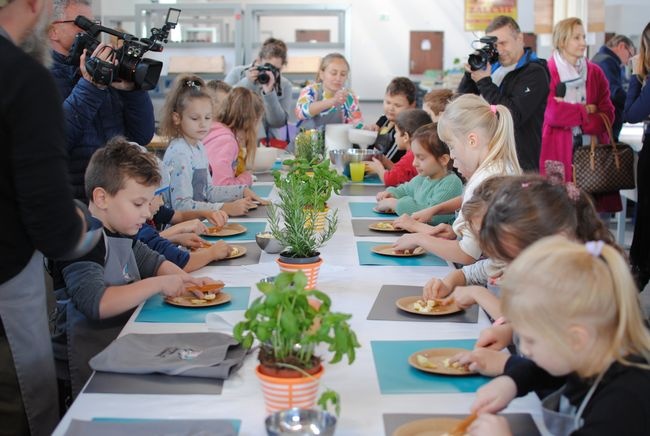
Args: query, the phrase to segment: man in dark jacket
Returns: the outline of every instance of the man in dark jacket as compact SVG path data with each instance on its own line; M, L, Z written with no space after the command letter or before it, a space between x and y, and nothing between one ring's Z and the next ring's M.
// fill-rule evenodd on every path
M544 113L549 92L549 76L545 61L537 58L536 54L529 48L524 48L523 35L515 20L506 16L498 16L486 27L486 35L497 37L496 47L499 54L499 61L492 65L488 63L486 68L473 71L466 65L466 72L458 88L458 92L479 94L491 104L502 104L509 109L513 117L515 138L519 163L523 170L539 172L539 158L541 146L541 136Z
M150 142L154 133L155 125L152 101L146 91L134 90L133 82L115 81L107 87L94 82L85 67L86 56L93 56L106 60L111 54L110 47L101 43L93 53L82 54L79 65L70 65L66 60L74 41L75 35L83 30L74 24L74 19L80 14L92 20L93 16L89 0L54 0L53 20L49 32L50 44L53 50L53 64L51 71L63 99L70 172L75 198L85 200L84 183L84 173L92 154L114 136L121 135L144 146Z
M625 73L624 69L628 62L635 52L635 47L632 41L627 37L623 35L615 35L606 42L592 59L593 62L600 66L609 81L610 97L615 109L615 117L613 125L613 131L614 139L618 141L623 122L623 111L627 94L625 84Z

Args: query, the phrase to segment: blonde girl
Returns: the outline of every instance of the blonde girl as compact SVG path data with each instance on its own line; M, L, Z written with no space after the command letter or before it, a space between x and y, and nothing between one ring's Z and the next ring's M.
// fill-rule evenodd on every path
M250 186L253 181L252 173L246 170L247 162L251 167L254 160L257 143L258 126L264 113L264 107L261 98L250 89L239 87L231 90L221 107L216 121L203 141L212 173L212 184L218 186L240 184Z
M537 242L518 256L505 273L502 282L502 303L504 314L510 321L520 340L519 348L526 358L510 357L505 373L479 389L472 410L480 415L470 428L470 434L510 435L510 431L505 420L492 414L504 408L513 399L534 389L563 386L542 401L543 415L546 427L553 435L650 435L650 396L650 337L638 300L638 293L626 261L616 249L600 241L591 241L586 244L571 242L560 236L553 236Z
M490 105L482 97L471 94L465 94L452 101L446 108L438 124L438 135L449 146L454 167L468 180L461 201L457 198L413 214L413 218L427 222L437 213L451 213L459 208L461 204L471 198L476 187L490 176L522 173L515 150L513 121L508 109L502 105ZM474 263L482 254L476 237L469 228L461 211L451 227L447 227L443 224L434 227L412 220L402 220L401 225L408 230L418 232L401 236L393 246L397 249L413 249L419 245L430 252L449 261L462 264Z
M166 99L161 124L161 134L171 140L165 153L163 161L165 166L170 169L170 194L172 207L177 210L192 210L201 209L222 210L231 216L244 215L254 204L251 199L259 198L244 185L237 185L218 187L211 184L208 175L208 161L202 140L208 132L212 121L212 102L210 97L205 91L205 84L200 77L193 75L181 75L176 80Z
M295 113L298 120L298 127L304 129L323 128L328 124L340 123L353 124L355 128L363 128L363 118L359 106L358 98L353 91L345 87L350 71L350 67L344 56L338 53L330 53L321 59L316 78L316 82L308 85L301 90L297 103Z
M436 124L430 123L419 128L414 132L411 148L414 157L413 165L419 174L408 182L396 187L391 187L377 194L378 201L376 209L380 211L395 210L398 214L411 213L437 203L443 202L462 194L462 183L456 174L447 168L450 161L449 149L445 143L438 138ZM453 215L437 215L438 222L453 222Z

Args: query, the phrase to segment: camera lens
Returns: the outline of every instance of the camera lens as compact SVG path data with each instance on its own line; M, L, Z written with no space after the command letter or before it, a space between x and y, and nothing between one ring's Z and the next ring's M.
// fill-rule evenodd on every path
M480 50L475 53L469 55L468 59L468 63L472 71L476 71L485 68L487 64L488 58L487 60L487 55L484 51Z
M261 84L266 84L270 81L270 77L268 73L266 72L260 72L257 77L257 81Z

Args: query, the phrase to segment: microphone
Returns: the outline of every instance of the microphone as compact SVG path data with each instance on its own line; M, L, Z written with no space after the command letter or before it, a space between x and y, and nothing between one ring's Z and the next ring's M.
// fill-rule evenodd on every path
M555 96L557 97L564 98L566 94L566 84L563 82L561 82L557 84L555 91Z

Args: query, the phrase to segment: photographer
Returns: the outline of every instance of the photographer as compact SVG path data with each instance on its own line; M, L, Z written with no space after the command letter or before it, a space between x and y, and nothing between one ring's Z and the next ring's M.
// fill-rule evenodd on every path
M288 120L288 114L293 106L292 97L292 85L290 81L281 75L280 71L287 62L287 47L283 41L273 38L269 38L262 45L256 59L248 66L235 66L223 80L233 87L245 87L255 92L261 96L264 104L264 115L259 135L260 138L267 138L267 144L269 139L274 138L288 141L286 127Z
M491 104L502 104L510 110L514 121L515 139L519 163L524 171L539 171L542 126L549 88L549 76L545 60L537 58L536 54L529 48L524 47L523 35L515 20L506 16L498 16L486 27L486 36L496 37L496 49L498 53L498 60L489 61L490 56L480 50L477 54L487 60L483 68L473 69L469 64L465 66L466 72L458 88L458 92L479 94Z
M82 31L73 21L79 14L91 19L93 16L89 0L54 0L53 20L48 33L54 61L51 70L60 93L64 100L63 104L71 180L73 186L75 198L85 200L84 185L84 175L86 167L94 151L102 146L111 138L117 135L122 135L135 142L145 145L151 141L155 128L153 106L148 93L142 90L134 90L133 82L115 81L109 86L104 86L95 82L87 71L85 63L87 57L94 56L102 60L109 60L113 48L109 45L101 44L91 53L85 51L78 64L72 65L67 62L76 34Z

